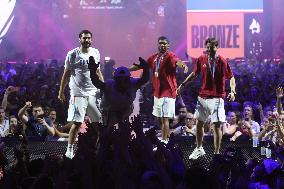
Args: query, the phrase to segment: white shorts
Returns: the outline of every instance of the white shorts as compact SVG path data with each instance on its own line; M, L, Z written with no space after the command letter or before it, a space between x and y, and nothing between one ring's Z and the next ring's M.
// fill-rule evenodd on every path
M152 114L157 117L163 117L174 118L175 114L175 100L174 98L164 97L160 98L154 97L154 103L153 110Z
M89 116L92 122L102 122L101 113L99 110L99 105L98 100L96 96L92 96L84 97L72 96L74 97L70 97L68 112L68 116L67 121L70 122L78 122L82 123L86 114Z
M205 122L207 121L210 116L211 122L212 123L221 122L225 122L226 118L224 106L224 100L221 98L216 98L204 99L198 96L198 99L195 111L194 117L198 120Z

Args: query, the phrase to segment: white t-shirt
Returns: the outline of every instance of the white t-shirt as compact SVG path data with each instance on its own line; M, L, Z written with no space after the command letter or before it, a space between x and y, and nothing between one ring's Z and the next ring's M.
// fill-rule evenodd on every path
M251 127L254 133L259 134L260 132L260 126L256 121L252 120L251 121Z
M93 56L97 64L100 60L100 54L98 50L94 48L90 47L90 49L88 53L83 53L80 51L80 47L78 47L68 52L66 57L65 64L65 69L71 70L71 75L69 85L71 96L88 96L95 95L97 91L97 89L92 83L90 77L90 72L88 68L89 60L89 56Z
M10 127L9 120L8 119L4 119L2 123L0 123L0 138L3 137L7 136L9 132L9 125Z

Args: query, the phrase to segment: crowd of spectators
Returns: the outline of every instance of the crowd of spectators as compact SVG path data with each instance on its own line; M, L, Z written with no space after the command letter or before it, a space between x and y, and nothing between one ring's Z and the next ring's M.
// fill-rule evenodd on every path
M0 168L2 176L0 180L0 187L3 188L68 188L92 188L109 189L114 188L121 189L125 188L136 189L200 189L218 189L229 188L234 189L251 188L265 188L276 189L284 187L284 183L283 160L276 161L272 159L264 159L259 161L256 159L251 159L243 164L242 155L237 149L231 148L227 148L222 155L213 156L210 165L208 169L204 168L198 164L187 169L183 159L183 155L179 148L175 147L175 138L173 134L167 144L162 143L156 135L154 128L150 129L144 133L143 130L143 123L140 116L134 118L131 122L125 122L119 125L119 129L111 130L99 124L89 124L86 133L79 134L78 147L75 157L71 160L63 157L59 155L49 156L44 159L35 159L31 160L29 152L26 146L28 141L22 140L22 144L14 149L15 161L8 165L1 145L0 152ZM136 134L135 137L131 134L133 130ZM275 151L280 149L274 146ZM153 151L153 146L158 147ZM8 170L3 168L9 166Z
M0 145L0 188L121 188L182 188L215 188L255 188L259 187L276 188L284 188L283 165L283 147L284 131L283 126L284 121L282 109L283 93L282 87L284 80L284 63L273 60L264 60L260 62L255 60L236 59L229 62L236 79L237 87L236 102L226 102L227 121L223 126L223 135L234 141L255 137L270 142L279 161L265 159L260 162L254 159L244 164L240 163L237 149L227 149L222 156L213 157L209 170L199 167L186 168L181 151L173 145L175 136L180 135L195 136L195 121L193 116L200 80L190 83L177 101L176 108L177 117L171 121L172 136L168 144L164 144L158 140L156 131L152 127L156 125L150 110L153 104L151 84L147 84L141 89L140 104L140 115L131 121L120 125L116 131L104 128L99 124L93 125L79 135L78 148L75 158L71 160L58 156L32 160L26 147L29 136L38 137L42 140L51 139L55 137L67 137L70 126L66 121L67 104L61 104L57 99L60 78L63 71L63 66L55 60L48 62L25 62L13 64L1 61L0 68L0 91L2 102L0 109L0 131L1 137L15 137L22 142L21 146L14 149L15 161L8 166ZM207 135L213 135L209 119L204 129ZM186 75L178 71L178 81L182 81ZM143 127L151 128L144 134ZM192 68L192 63L187 64Z

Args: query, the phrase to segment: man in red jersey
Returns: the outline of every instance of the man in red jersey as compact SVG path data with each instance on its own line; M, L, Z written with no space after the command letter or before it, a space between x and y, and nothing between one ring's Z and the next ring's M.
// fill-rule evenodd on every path
M220 126L226 119L224 107L224 99L226 95L225 88L225 83L226 79L230 79L230 85L231 91L227 97L229 101L234 101L236 92L235 88L236 86L234 77L229 65L225 59L217 53L218 41L214 38L208 38L205 43L207 54L201 55L198 59L192 73L186 78L178 88L177 93L179 94L185 85L194 79L200 74L202 75L202 84L197 103L195 113L195 117L197 120L196 136L196 140L197 146L188 159L196 159L205 154L202 144L204 133L204 125L208 117L210 116L213 127L214 133L214 153L219 154L222 137L222 132Z
M176 55L171 51L169 51L169 41L166 37L162 36L158 38L158 48L159 52L149 57L147 61L148 66L152 69L153 73L153 78L152 78L154 94L154 103L153 110L152 114L157 117L162 131L162 140L167 143L169 136L169 119L174 118L175 112L175 100L177 95L176 92L177 87L176 76L176 66L183 68L185 73L189 70L185 63L178 59ZM137 64L133 64L128 70L133 71L140 69L140 68Z

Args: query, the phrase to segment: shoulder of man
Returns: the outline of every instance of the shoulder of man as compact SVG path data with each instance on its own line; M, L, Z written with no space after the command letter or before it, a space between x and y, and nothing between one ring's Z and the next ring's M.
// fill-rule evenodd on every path
M99 50L93 47L91 47L91 54L100 54Z
M172 51L168 51L166 55L167 56L176 56L176 54Z
M198 57L199 60L203 59L207 59L207 54L203 54Z
M223 63L228 63L228 62L223 56L219 55L218 56L218 61L225 62Z
M79 47L77 47L73 49L69 51L68 51L67 55L71 55L75 54L77 54L75 53L79 51Z
M207 63L208 59L207 61L207 55L205 54L200 55L196 60L195 58L194 64L195 66L198 62L199 64L204 63L205 60Z
M158 53L156 53L152 55L149 57L148 57L147 61L152 60L153 60L157 57Z
M75 61L76 55L77 54L81 53L80 52L79 47L73 49L69 51L68 50L67 56L66 56L69 61L71 62Z
M174 52L170 51L169 50L165 56L165 58L178 58L176 54Z

